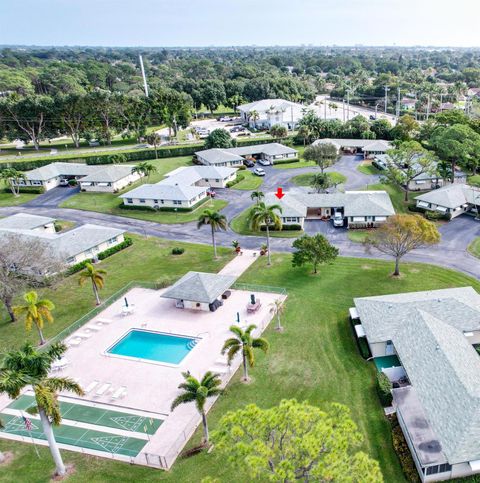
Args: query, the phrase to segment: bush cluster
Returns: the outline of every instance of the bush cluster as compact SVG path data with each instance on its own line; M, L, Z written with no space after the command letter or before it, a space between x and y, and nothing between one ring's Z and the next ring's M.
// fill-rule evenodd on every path
M296 158L292 158L275 160L273 164L276 165L292 163L299 162L300 160L298 157Z
M377 392L381 403L384 407L391 406L392 402L392 394L391 392L392 388L392 384L386 375L382 372L377 372L376 384Z
M178 247L174 247L171 252L173 256L174 255L180 255L184 253L186 249Z
M417 471L409 448L395 414L391 417L392 433L392 441L394 449L400 461L404 475L408 482L413 483L419 483L420 479Z
M119 208L128 210L143 211L151 211L155 212L156 210L151 206L136 205L132 205L124 204L122 201L119 206Z
M281 231L298 231L302 230L302 228L300 224L284 224L286 225L282 225ZM270 225L269 228L270 231L280 231L276 229L274 225ZM266 225L262 225L260 228L261 231L266 231Z
M100 261L132 245L133 241L129 236L125 236L123 242L98 254L97 257ZM84 269L88 263L92 263L94 259L87 259L83 261L69 267L65 272L67 276L74 274Z
M245 179L245 176L242 174L237 174L236 178L226 184L226 187L229 188L239 183Z

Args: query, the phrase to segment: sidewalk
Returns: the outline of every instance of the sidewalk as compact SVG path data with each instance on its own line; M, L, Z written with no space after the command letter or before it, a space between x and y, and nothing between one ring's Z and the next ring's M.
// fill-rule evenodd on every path
M242 250L241 255L239 254L231 261L226 265L218 273L222 275L228 275L232 276L239 277L256 261L259 256L259 251L251 250Z

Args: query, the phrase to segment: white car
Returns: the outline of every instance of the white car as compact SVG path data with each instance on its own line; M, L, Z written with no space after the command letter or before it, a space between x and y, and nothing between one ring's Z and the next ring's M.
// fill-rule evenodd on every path
M258 158L257 163L263 166L270 166L271 164L272 163L268 160L263 159L259 159Z
M343 227L344 225L344 218L342 213L340 212L336 212L333 217L333 225L336 227Z
M265 176L266 173L265 172L262 168L258 168L258 167L253 170L253 174L259 176Z

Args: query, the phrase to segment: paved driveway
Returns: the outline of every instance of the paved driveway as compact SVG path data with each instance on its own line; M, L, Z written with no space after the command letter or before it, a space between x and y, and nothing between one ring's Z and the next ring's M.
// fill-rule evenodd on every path
M80 192L80 188L77 186L72 188L70 187L60 187L54 188L42 194L21 206L25 207L55 207L59 206L62 202L74 195Z

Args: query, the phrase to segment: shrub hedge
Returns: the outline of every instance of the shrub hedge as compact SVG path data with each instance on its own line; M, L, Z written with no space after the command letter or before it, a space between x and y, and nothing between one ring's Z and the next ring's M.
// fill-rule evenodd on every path
M229 188L239 183L245 179L245 176L242 174L237 174L236 178L226 184L226 187Z
M28 186L26 187L20 187L19 189L19 193L41 194L43 194L45 191L43 187ZM9 193L11 194L11 190L8 188L6 188L2 190L2 192Z
M386 375L382 372L377 372L376 384L377 392L381 403L384 407L391 406L392 402L392 396L391 392L392 388L392 384Z
M396 415L392 415L390 420L392 427L392 441L394 449L400 461L403 472L407 481L411 483L419 483L420 479L408 445L406 441L402 430L398 422Z
M125 236L123 242L98 254L97 257L99 260L103 260L116 253L132 245L133 241L129 236ZM65 274L68 276L76 273L84 269L88 263L92 263L94 259L88 259L71 266L66 270Z
M302 229L301 225L299 224L290 224L286 225L282 225L282 229L279 231L301 231ZM274 225L269 226L269 231L277 231ZM260 228L261 231L266 231L266 225L262 225Z
M276 165L286 164L291 163L299 162L300 160L298 157L296 158L289 158L285 159L275 160L273 164Z
M174 247L171 252L173 256L174 255L180 255L184 253L186 249L178 247Z
M144 211L156 211L153 207L149 206L131 205L124 204L122 201L119 206L119 208L127 210Z

